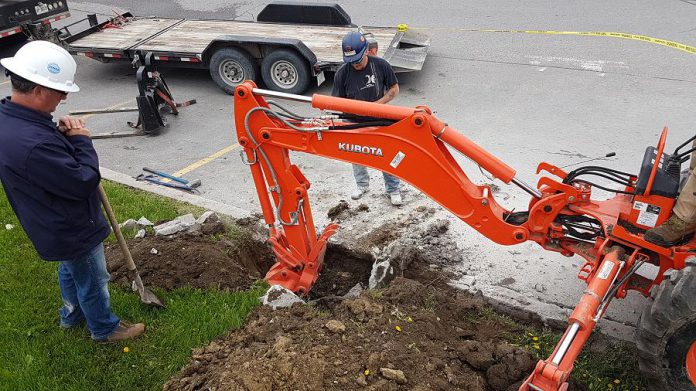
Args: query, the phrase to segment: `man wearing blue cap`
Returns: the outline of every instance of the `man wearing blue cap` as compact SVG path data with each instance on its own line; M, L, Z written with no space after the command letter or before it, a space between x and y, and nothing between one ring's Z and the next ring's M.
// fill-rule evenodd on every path
M386 104L395 98L399 92L398 81L394 72L389 63L384 59L374 56L368 56L368 40L359 32L350 32L343 37L342 45L344 65L339 68L335 75L332 96ZM359 199L369 191L369 174L364 166L353 164L353 170L357 185L356 191L351 194L351 198L355 200ZM402 204L399 179L383 172L386 190L393 205L398 206Z

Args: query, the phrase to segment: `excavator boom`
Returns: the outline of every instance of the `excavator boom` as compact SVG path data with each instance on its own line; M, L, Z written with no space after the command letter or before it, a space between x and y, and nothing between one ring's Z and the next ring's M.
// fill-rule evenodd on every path
M647 294L651 287L661 282L663 272L670 268L682 268L691 248L664 249L644 241L639 231L647 219L636 215L634 201L660 206L661 214L651 221L658 223L667 219L675 199L649 193L657 172L657 164L638 176L587 166L568 173L548 163L540 163L536 173L546 172L535 188L517 178L515 170L438 118L425 106L410 108L318 95L307 97L257 89L253 82L247 80L235 90L235 116L237 136L245 161L250 167L277 262L265 277L270 284L278 284L302 295L307 295L322 269L327 240L339 229L336 224L329 224L319 236L315 230L308 194L310 182L290 160L289 151L306 153L371 167L398 177L415 187L492 241L504 245L513 245L532 240L548 250L568 256L579 255L586 260L578 276L589 285L570 319L568 329L551 356L540 362L520 390L564 390L574 362L612 298L625 296L629 288ZM504 183L516 185L531 195L528 211L513 213L497 203L489 186L473 184L449 150L461 153ZM626 187L610 200L596 201L591 198L592 183L577 178L592 171L618 178ZM325 113L314 117L299 116L265 97L272 97L305 102ZM652 281L634 273L644 262L660 265L661 273ZM661 157L667 132L665 128L656 152ZM648 184L640 195L635 186L642 181Z

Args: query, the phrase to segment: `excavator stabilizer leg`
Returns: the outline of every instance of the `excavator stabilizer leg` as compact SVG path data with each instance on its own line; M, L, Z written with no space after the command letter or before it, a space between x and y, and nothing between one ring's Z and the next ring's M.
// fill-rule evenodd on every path
M519 391L565 391L569 387L567 382L573 369L574 363L606 307L606 302L611 299L607 295L623 265L623 249L616 247L608 252L592 275L588 280L588 286L578 304L569 319L569 325L560 341L549 358L538 362L533 372L520 387Z

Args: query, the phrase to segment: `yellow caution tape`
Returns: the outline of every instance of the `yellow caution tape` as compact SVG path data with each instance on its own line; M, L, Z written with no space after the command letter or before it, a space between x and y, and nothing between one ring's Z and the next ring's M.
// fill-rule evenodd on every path
M478 32L514 33L549 35L566 35L589 36L594 36L609 37L641 41L664 46L692 54L696 54L696 47L672 41L643 35L614 32L588 32L566 31L542 30L512 30L490 29L482 29L430 28L411 28L414 30L440 30L455 31Z

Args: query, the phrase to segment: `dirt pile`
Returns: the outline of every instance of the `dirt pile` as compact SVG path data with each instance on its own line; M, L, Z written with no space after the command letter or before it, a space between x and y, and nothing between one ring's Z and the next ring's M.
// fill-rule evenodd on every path
M492 318L480 317L478 310L484 305L479 299L453 290L447 291L412 280L399 277L386 290L365 292L358 298L343 300L329 307L295 306L289 309L273 311L262 307L252 315L244 329L235 332L194 353L191 363L165 385L164 390L279 390L312 389L353 390L359 388L382 390L412 389L416 390L447 389L478 390L513 390L536 364L531 354L501 341L500 334L520 332Z
M461 261L461 254L448 235L448 221L437 221L423 228L413 227L410 220L428 218L429 210L422 210L399 221L388 222L362 236L352 249L330 244L327 249L324 270L307 300L309 304L274 311L267 307L260 307L251 314L245 326L194 352L189 364L165 384L164 390L393 390L515 390L537 363L532 354L507 343L509 336L524 332L519 327L498 317L485 315L483 300L448 286L449 276L442 271L446 264ZM253 239L217 240L184 234L174 237L149 237L131 240L129 244L142 276L149 286L171 289L185 285L202 288L212 287L234 290L245 289L262 277L275 260L267 244ZM345 298L347 292L367 287L374 261L390 263L392 277L387 289L365 290L356 297ZM107 249L110 270L114 281L127 284L122 256L116 244ZM336 217L352 211L339 206Z
M159 287L169 290L184 286L190 286L196 288L214 288L226 290L246 290L257 280L262 278L275 261L271 250L263 243L246 238L242 240L213 240L209 238L189 235L180 235L174 237L160 236L129 240L128 244L134 260L142 278L149 287ZM106 252L108 268L114 283L128 285L127 271L121 251L117 244L107 245Z

